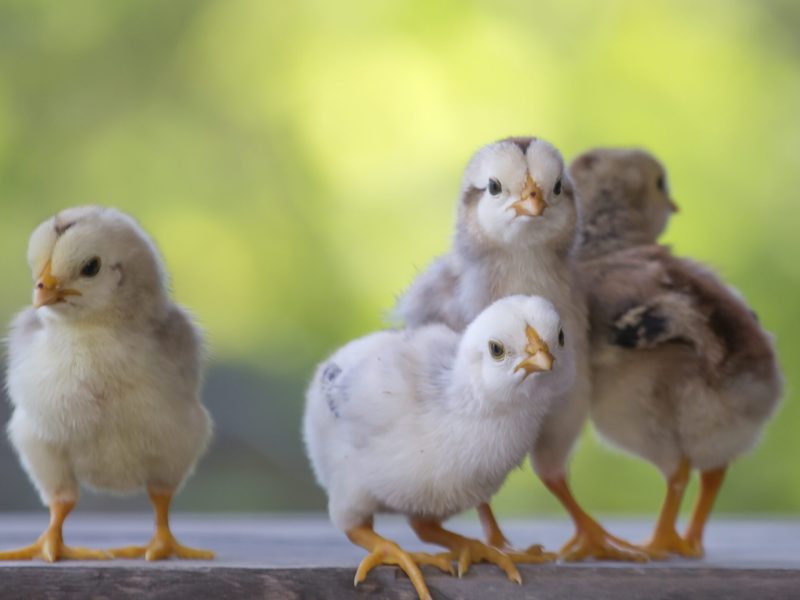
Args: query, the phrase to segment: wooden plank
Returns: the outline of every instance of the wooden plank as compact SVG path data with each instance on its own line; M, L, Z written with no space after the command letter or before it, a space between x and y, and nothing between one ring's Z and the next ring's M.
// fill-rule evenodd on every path
M346 540L322 515L204 516L175 515L172 528L184 543L215 550L219 557L213 561L165 561L151 564L141 560L94 562L64 562L49 566L38 561L0 563L0 599L41 598L167 598L415 598L409 580L394 567L377 568L356 590L351 586L355 568L364 553ZM791 598L800 596L800 522L796 520L715 520L708 531L707 558L698 561L676 560L639 565L588 563L577 565L522 565L523 586L510 583L498 569L490 565L475 566L462 580L425 568L426 578L435 598L535 598L539 600L590 597L596 600L627 598L640 599L714 596L722 598ZM151 533L150 515L77 514L70 518L64 535L68 544L107 547L144 542ZM565 520L506 520L507 533L521 545L539 541L554 548L567 538L571 529ZM30 515L0 514L0 549L31 543L48 522L45 513ZM378 519L377 529L412 550L431 550L417 542L402 519L391 517ZM642 520L615 520L608 523L612 531L635 540L646 538L651 523ZM468 535L479 535L479 527L473 519L455 519L449 526Z
M197 569L175 568L167 571L137 567L76 567L72 568L40 567L1 570L0 600L39 599L93 599L146 598L155 600L177 598L263 598L273 600L318 598L337 599L412 599L416 597L410 582L395 570L387 567L377 568L357 589L352 586L353 569L339 568L289 569L249 569L222 567ZM462 579L426 571L426 579L434 598L460 598L466 600L484 600L494 598L533 598L537 600L589 598L596 600L646 600L713 597L731 599L783 600L797 597L800 593L800 575L797 571L777 570L675 569L653 569L587 567L578 569L555 566L523 566L521 570L526 581L522 586L515 585L486 566L479 566Z

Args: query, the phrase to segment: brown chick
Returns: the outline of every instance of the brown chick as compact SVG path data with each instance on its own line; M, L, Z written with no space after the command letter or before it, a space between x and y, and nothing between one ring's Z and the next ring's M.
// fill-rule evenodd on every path
M655 464L667 480L667 493L655 530L644 548L655 559L672 553L695 558L703 554L703 531L729 463L755 445L764 426L778 404L783 385L771 337L763 330L739 293L702 265L672 255L669 248L654 244L676 207L669 196L664 169L651 155L639 150L597 149L579 156L569 168L582 204L584 219L580 271L589 293L592 381L591 417L598 431L610 442ZM701 490L687 530L682 537L676 532L676 521L691 469L700 471Z

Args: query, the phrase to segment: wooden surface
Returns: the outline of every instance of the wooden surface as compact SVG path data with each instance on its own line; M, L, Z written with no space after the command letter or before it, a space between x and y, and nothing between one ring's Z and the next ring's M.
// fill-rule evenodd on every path
M173 531L183 543L216 551L219 557L211 562L170 560L152 564L141 560L94 562L63 562L52 566L37 561L0 563L0 598L234 598L414 598L413 589L403 574L388 566L374 570L356 590L351 586L355 568L365 552L353 546L320 515L302 516L198 516L176 515L173 519ZM479 565L461 580L426 568L424 573L435 598L534 598L541 600L566 598L619 599L738 598L800 598L800 520L731 520L717 519L711 523L707 538L707 558L696 561L674 559L642 565L607 563L586 563L578 565L521 565L524 584L517 587L492 565ZM150 515L74 514L68 521L64 537L68 544L102 548L145 542L151 534ZM567 521L505 521L507 532L516 544L544 543L549 549L559 546L571 533ZM46 525L46 514L0 514L0 548L5 549L31 543ZM391 517L379 519L375 528L410 550L435 550L418 542L401 519ZM608 520L608 527L620 536L639 541L648 536L650 523L642 520ZM451 528L467 535L480 535L475 520L451 520Z

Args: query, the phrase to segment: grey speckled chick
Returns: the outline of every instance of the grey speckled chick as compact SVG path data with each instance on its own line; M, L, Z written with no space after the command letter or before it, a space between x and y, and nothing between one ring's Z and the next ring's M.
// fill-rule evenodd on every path
M611 536L577 504L566 482L566 464L587 416L590 391L590 375L588 361L588 327L585 300L574 264L578 215L571 181L558 150L546 141L534 138L510 138L482 147L471 159L464 173L453 248L449 253L435 260L427 270L421 273L398 302L396 312L409 328L439 321L460 332L482 310L496 300L513 294L540 295L550 300L562 315L565 335L572 337L576 353L577 375L575 385L560 403L561 408L550 413L531 452L532 462L538 475L570 513L576 526L576 535L562 550L562 559L577 560L589 557L628 560L646 560L645 555L631 545ZM490 544L509 550L509 544L497 525L488 505L482 505L479 510ZM535 561L553 557L543 555L540 547L531 547L527 553L514 553L521 560Z
M591 415L597 430L612 443L657 465L667 480L667 495L652 538L643 548L653 557L662 557L672 553L689 557L702 556L704 527L729 463L756 444L760 433L777 406L783 385L772 342L738 292L725 284L712 272L699 264L673 256L668 248L654 244L676 206L669 197L664 170L654 158L639 150L598 149L579 156L570 167L585 213L581 271L589 294L593 391ZM686 534L680 537L674 527L691 468L701 471L700 494Z
M211 419L199 400L204 351L201 335L186 312L169 300L165 273L155 246L132 218L116 210L98 207L82 207L65 210L40 225L31 235L27 257L34 279L33 307L21 312L12 323L9 339L8 390L14 411L8 427L9 439L52 516L50 526L33 545L0 553L0 560L81 558L142 557L152 560L172 556L209 559L214 553L181 546L170 532L168 517L171 498L192 470L211 436ZM65 546L62 536L62 524L77 502L80 486L126 494L146 487L156 512L156 533L149 545L102 552Z

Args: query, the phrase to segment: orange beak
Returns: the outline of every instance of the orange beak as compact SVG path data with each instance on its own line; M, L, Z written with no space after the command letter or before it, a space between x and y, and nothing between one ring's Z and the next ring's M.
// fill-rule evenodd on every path
M546 371L550 370L554 362L554 358L550 352L548 346L539 336L535 329L528 325L526 327L526 335L528 339L528 344L525 349L527 357L515 367L515 372L520 369L525 371L525 378L532 373Z
M517 216L538 216L542 215L546 207L541 190L532 177L528 173L526 182L520 195L520 199L510 206L515 210Z
M36 308L47 305L51 305L65 301L65 297L71 295L82 295L77 290L65 289L62 288L59 281L52 274L51 260L46 263L46 264L35 285L34 292L33 306Z

